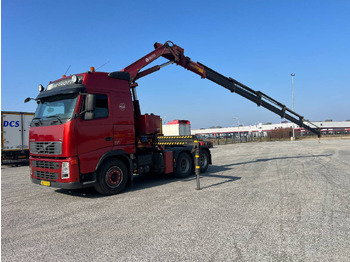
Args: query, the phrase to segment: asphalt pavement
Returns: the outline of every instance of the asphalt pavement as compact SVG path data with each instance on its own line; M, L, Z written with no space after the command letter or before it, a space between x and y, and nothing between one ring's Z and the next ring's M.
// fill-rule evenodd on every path
M315 140L235 144L218 146L212 149L213 164L201 178L201 190L196 190L196 180L194 175L185 179L137 176L133 187L118 195L102 196L91 189L69 191L36 185L30 182L28 166L15 167L1 166L1 221L2 235L1 255L2 261L279 261L350 261L350 139L321 140L321 144Z

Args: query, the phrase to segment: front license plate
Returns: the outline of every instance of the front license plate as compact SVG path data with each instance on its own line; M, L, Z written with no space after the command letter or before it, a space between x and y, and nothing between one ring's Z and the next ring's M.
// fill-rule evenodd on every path
M51 186L51 182L49 181L41 181L41 185L47 186Z

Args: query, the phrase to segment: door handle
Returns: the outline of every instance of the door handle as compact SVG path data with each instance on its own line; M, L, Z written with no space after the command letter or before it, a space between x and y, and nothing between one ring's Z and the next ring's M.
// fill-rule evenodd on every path
M105 140L108 141L112 141L114 139L111 137L105 137Z

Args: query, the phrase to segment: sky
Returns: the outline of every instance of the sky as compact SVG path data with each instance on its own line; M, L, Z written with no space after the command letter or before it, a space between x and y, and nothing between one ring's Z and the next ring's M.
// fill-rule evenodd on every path
M350 0L294 0L200 1L154 1L60 0L53 1L41 0L1 0L1 111L35 112L36 102L23 103L25 97L37 97L39 84L46 86L50 81L58 79L68 70L67 75L85 72L93 65L98 71L108 72L120 70L152 51L154 42L164 43L169 40L185 49L185 55L204 64L222 74L233 78L255 90L259 90L291 108L292 104L292 87L290 74L294 72L294 108L297 113L312 121L334 120L343 121L350 119ZM142 113L152 113L160 115L166 123L174 119L190 119L193 128L224 127L283 121L280 117L246 99L176 65L170 65L153 74L139 80L137 90ZM165 59L160 58L155 64L165 63Z

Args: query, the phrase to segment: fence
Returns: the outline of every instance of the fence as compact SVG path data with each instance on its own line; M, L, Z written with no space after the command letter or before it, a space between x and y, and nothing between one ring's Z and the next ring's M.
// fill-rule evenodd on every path
M292 128L281 128L265 132L255 132L251 133L247 132L235 133L208 134L204 135L197 135L198 138L204 141L211 141L214 145L218 145L240 143L255 142L278 141L285 141L289 140L292 136ZM343 129L345 130L321 131L323 137L341 137L346 136L350 137L350 131ZM295 130L295 139L298 140L313 137L317 137L312 133L307 131L303 131Z

